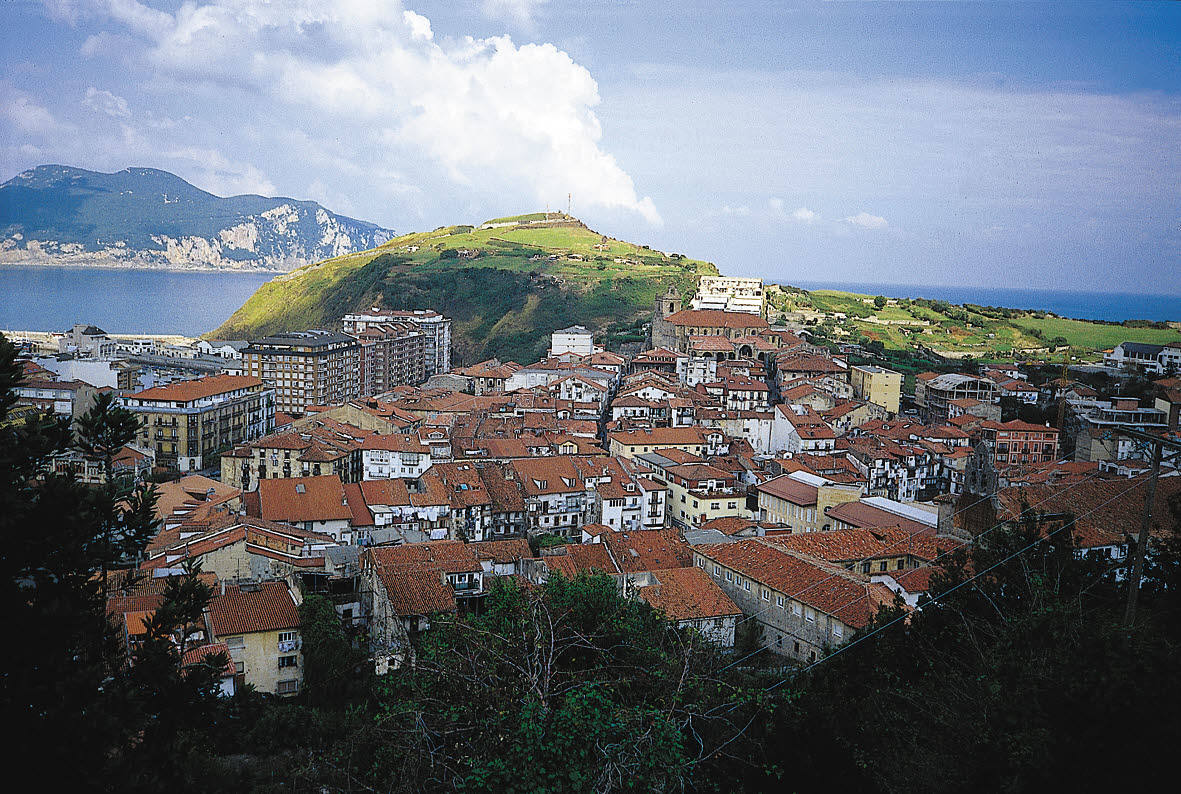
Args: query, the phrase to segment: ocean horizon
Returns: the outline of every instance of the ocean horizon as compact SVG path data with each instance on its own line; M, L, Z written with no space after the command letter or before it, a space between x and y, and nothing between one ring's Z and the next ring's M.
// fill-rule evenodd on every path
M111 333L203 335L217 328L262 285L277 274L268 272L142 270L51 266L0 265L0 327L16 331L62 331L77 323L94 324ZM1126 320L1181 321L1181 296L978 287L921 286L864 282L836 282L804 280L792 284L807 289L834 289L899 298L919 298L1052 312L1070 318L1120 322Z
M936 286L859 282L842 282L801 280L789 282L775 282L812 290L836 290L898 298L940 300L956 304L971 304L1048 312L1067 318L1116 322L1128 320L1181 321L1181 295L1148 295L1135 293L1056 290L967 286Z

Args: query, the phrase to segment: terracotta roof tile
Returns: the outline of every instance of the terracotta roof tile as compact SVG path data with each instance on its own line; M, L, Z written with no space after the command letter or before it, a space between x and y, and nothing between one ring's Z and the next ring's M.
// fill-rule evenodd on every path
M285 583L276 581L267 581L254 586L225 585L225 593L216 590L209 606L210 624L215 637L222 638L233 635L293 629L298 628L300 624L298 609Z

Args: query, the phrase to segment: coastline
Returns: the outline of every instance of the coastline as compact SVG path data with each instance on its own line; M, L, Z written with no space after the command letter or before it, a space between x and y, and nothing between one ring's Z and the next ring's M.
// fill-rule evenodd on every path
M0 261L0 267L13 267L35 269L53 268L85 271L100 270L175 273L212 273L258 275L282 275L293 271L264 268L227 268L208 266L178 267L174 266L156 266L140 264L127 264L107 262L97 262L85 264L56 262L47 260L35 261Z

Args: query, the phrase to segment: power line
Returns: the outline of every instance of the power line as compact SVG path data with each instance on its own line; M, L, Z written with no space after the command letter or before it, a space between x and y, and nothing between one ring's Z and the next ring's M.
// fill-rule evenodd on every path
M1025 516L1033 508L1102 476L1099 472L1060 490L1025 508L1017 518ZM784 594L795 598L843 574L835 572L826 577L793 594ZM931 567L940 560L959 550L958 547L937 555L931 560L907 572L916 571ZM1002 521L974 536L970 542L964 545L970 545L986 535L1006 525L1009 521ZM745 615L736 622L736 626L759 616L774 608L771 604L749 615ZM761 647L721 668L725 670L742 662L767 649L766 647ZM999 494L1001 488L970 505L952 514L952 518ZM912 542L913 534L884 547L882 551L886 551L903 542ZM854 599L828 614L835 614L853 603L858 599ZM860 562L869 558L859 558Z
M1143 477L1140 481L1111 498L1067 522L1063 526L1049 532L1016 551L931 599L928 603L919 608L921 610L980 578L989 572L1012 560L1058 533L1076 524L1081 519L1131 492L1143 482ZM829 655L810 664L764 689L765 692L771 692L795 676L806 672L834 658L898 623L910 617L910 612L895 618L866 634L839 648Z

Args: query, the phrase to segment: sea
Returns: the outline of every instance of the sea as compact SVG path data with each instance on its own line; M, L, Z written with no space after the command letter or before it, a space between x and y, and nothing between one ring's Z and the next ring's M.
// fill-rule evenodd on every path
M0 265L0 328L18 331L61 331L77 323L93 324L112 334L177 334L196 337L214 330L275 273L215 271L179 271ZM923 298L1053 312L1065 317L1112 321L1135 319L1159 321L1181 320L1181 296L972 287L925 286L871 283L803 281L794 284L807 289L835 289L892 297Z
M1094 292L987 287L923 286L877 283L793 281L791 285L810 290L828 289L898 298L941 300L955 304L970 304L1050 312L1066 318L1120 322L1127 320L1181 321L1181 295L1147 295L1117 292Z
M0 328L15 331L63 331L78 323L93 324L112 334L173 334L199 336L217 328L263 284L278 274L267 272L138 270L75 267L0 265Z

